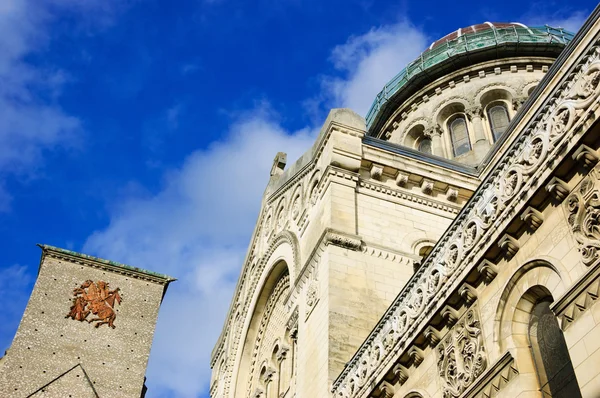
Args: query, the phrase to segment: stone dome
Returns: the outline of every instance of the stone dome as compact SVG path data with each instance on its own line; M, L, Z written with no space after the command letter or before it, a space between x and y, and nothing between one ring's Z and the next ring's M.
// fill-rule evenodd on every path
M434 42L416 59L399 72L393 79L388 82L376 97L366 116L368 135L380 136L382 127L393 113L412 95L437 79L463 68L487 61L518 57L539 57L556 58L562 50L572 39L574 35L564 29L545 26L530 27L520 23L485 22L456 30Z

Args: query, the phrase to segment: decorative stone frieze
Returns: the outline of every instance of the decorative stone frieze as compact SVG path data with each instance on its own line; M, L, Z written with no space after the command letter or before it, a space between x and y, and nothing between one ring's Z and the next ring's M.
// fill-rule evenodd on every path
M530 206L525 209L520 218L527 223L532 230L536 231L543 222L544 218L541 212L534 208Z
M567 292L552 305L552 311L556 314L560 321L562 330L567 330L583 313L596 303L600 294L600 263L597 263L594 267L574 284L571 289Z
M498 392L502 389L519 374L514 359L508 351L492 366L491 366L465 391L461 397L466 398L489 398L498 396Z
M442 380L443 397L447 398L460 396L487 367L487 359L483 343L483 337L479 317L474 309L469 309L437 347L437 363L438 373Z
M325 236L325 242L328 246L330 244L348 249L357 251L361 249L362 243L361 239L357 236L353 236L332 230L328 230Z
M573 159L581 163L587 168L591 168L597 164L600 158L597 151L594 150L586 145L582 144L573 154Z
M592 104L596 101L600 93L600 64L598 43L594 41L584 52L580 52L567 69L553 71L551 92L543 94L548 98L539 108L526 110L536 114L527 114L511 123L512 128L520 129L502 155L490 168L481 186L436 245L436 252L427 257L410 284L398 295L379 322L334 383L332 390L336 397L355 397L361 395L380 377L382 368L397 358L398 352L426 326L425 314L443 304L454 291L448 287L458 285L458 280L468 272L474 261L478 261L493 242L497 241L512 219L515 211L520 211L534 194L538 183L547 179L555 166L562 162L575 144L572 134L579 134L594 116ZM473 221L477 226L477 244L465 245L465 230ZM382 345L377 358L370 355L371 351L390 335L394 336L389 349ZM563 185L553 180L554 186L549 187L549 191L556 195L567 195L568 191L562 193ZM484 271L481 264L479 270Z
M573 191L564 204L567 217L567 222L576 241L581 254L583 263L587 266L593 265L600 257L600 169L597 165L578 185Z
M546 189L557 201L562 202L567 195L570 191L568 184L562 180L554 176L547 185Z

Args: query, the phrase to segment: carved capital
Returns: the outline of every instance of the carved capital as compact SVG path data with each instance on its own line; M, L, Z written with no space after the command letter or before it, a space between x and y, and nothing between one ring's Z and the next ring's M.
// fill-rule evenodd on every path
M261 382L262 380L263 384L266 384L272 381L274 376L276 372L274 368L269 367L264 374L263 376L262 374Z
M516 111L519 110L524 103L527 99L527 97L517 97L512 100L513 109Z
M474 118L482 118L483 116L483 108L480 106L472 106L465 109L465 113L468 117L470 121Z
M440 314L445 319L448 324L449 327L452 327L457 321L459 316L458 311L451 306L449 305L445 305L447 306L443 307Z
M396 184L401 187L406 186L407 182L408 184L409 174L399 171L398 172L396 176Z
M417 367L422 363L424 359L424 355L423 351L419 348L413 344L408 351L408 354L411 359L414 366Z
M436 124L427 128L423 131L424 136L431 138L435 137L440 136L442 135L442 131L439 125Z
M440 341L441 340L441 336L439 332L434 326L430 325L425 329L424 334L426 339L428 340L431 347L435 347Z
M562 202L567 195L570 191L568 184L562 180L554 176L547 185L546 189L549 193L553 195L554 198L560 202Z
M383 166L378 164L373 163L371 167L370 172L371 178L372 178L379 181L381 180L383 172Z
M257 387L255 391L254 390L253 398L263 398L264 396L264 390L262 388L258 387Z
M433 192L434 182L431 180L425 178L422 180L421 187L421 191L426 194L429 195Z
M537 230L543 222L544 218L541 212L530 206L524 210L520 218L527 223L533 230Z
M287 358L287 355L289 351L289 348L285 346L282 346L278 352L276 358L278 362L281 362Z
M512 258L520 248L519 242L515 238L508 234L504 234L498 243L499 247L504 250L508 257Z
M591 148L585 145L581 145L573 154L573 159L583 164L587 168L591 168L598 163L600 158L597 152Z
M498 269L496 265L489 261L484 259L478 266L477 268L478 272L482 275L486 284L489 284L496 277L498 273Z
M407 381L409 376L407 368L400 364L396 364L393 368L393 373L398 380L399 384L402 385Z
M477 292L475 288L469 284L465 282L459 289L458 292L459 294L465 301L469 306L475 302L477 298Z

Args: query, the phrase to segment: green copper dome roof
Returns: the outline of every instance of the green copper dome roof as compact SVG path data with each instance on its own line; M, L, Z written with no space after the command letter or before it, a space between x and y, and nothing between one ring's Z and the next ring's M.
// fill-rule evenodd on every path
M491 59L499 59L514 56L547 56L556 57L573 38L573 34L561 28L546 26L529 27L519 23L493 23L488 22L457 30L436 41L424 52L387 83L376 97L366 116L367 131L369 135L376 135L393 112L412 94L427 84L444 75L458 69Z

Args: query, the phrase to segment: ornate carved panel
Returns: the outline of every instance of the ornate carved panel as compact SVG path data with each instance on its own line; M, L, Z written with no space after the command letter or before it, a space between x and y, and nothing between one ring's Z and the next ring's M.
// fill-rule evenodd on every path
M119 287L111 291L108 283L103 281L94 282L91 280L87 280L79 287L73 290L73 294L72 305L69 312L65 317L82 322L86 319L88 323L96 322L95 327L97 328L102 325L105 324L114 329L115 327L114 322L116 318L116 314L114 310L115 303L120 304L122 299L119 293ZM86 318L92 313L91 319Z
M470 386L473 381L486 370L487 362L479 317L475 309L469 309L453 328L437 346L437 362L438 372L442 380L443 398L457 397Z
M580 183L572 192L565 202L565 207L567 215L567 220L575 239L578 243L583 263L587 266L591 266L599 259L600 251L600 170L597 165Z

